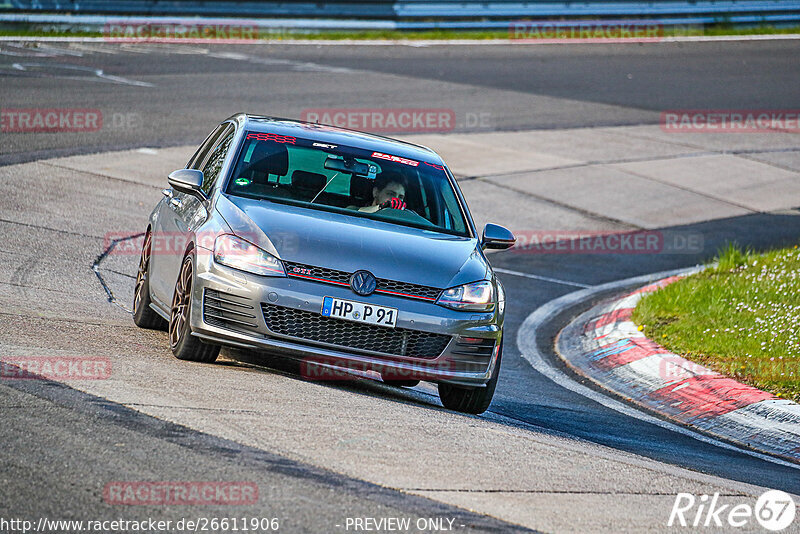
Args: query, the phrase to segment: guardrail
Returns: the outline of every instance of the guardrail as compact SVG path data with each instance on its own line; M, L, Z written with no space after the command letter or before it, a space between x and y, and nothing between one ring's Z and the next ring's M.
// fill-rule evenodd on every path
M183 16L257 18L277 21L269 27L321 29L507 29L510 21L521 19L607 17L641 17L658 18L660 24L704 24L726 22L735 24L758 23L786 23L800 20L800 0L639 0L529 1L499 0L480 2L457 0L399 0L391 1L328 0L324 1L302 0L261 1L223 0L0 0L0 22L59 23L65 24L69 22L91 24L80 16L97 15L117 19L123 16ZM68 21L60 19L66 12L72 16Z
M0 9L14 11L95 14L177 15L260 17L266 16L293 17L331 17L340 18L351 17L392 18L396 17L395 2L391 1L330 0L320 1L307 0L255 1L230 0L69 0L0 0Z
M519 2L505 1L483 2L465 2L456 0L444 1L405 0L395 2L395 11L398 17L409 18L440 17L527 17L556 16L624 16L632 15L641 16L728 13L777 12L800 10L800 2L783 0L745 0L695 1L669 0L643 1L632 0L604 1L591 0L580 2Z

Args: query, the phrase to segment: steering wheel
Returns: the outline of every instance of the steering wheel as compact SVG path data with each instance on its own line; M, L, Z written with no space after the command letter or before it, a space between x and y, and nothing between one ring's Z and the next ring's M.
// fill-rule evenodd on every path
M379 210L382 210L388 208L400 210L406 210L406 203L402 200L398 198L394 197L379 205Z

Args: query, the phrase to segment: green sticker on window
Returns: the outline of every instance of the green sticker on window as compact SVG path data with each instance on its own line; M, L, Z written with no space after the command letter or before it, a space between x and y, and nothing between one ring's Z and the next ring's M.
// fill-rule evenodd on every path
M235 184L241 186L246 186L250 184L252 182L246 178L238 178L235 180Z

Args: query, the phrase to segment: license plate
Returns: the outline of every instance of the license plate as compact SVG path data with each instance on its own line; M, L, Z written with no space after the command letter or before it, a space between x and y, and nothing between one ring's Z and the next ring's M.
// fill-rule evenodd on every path
M397 309L330 297L326 296L324 299L321 313L323 316L337 318L362 323L372 324L394 328L396 324L397 316Z

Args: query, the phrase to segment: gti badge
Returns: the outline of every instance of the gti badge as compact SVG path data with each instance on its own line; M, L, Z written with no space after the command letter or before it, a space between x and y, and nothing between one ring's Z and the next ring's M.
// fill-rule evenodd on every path
M366 296L372 294L375 290L377 286L377 280L370 272L362 270L363 271L358 271L353 274L350 279L350 286L355 293L362 296Z

